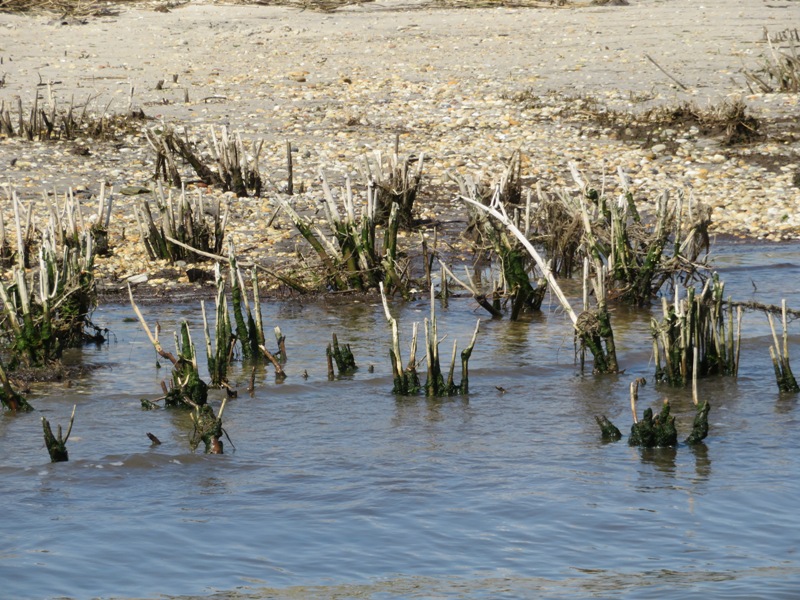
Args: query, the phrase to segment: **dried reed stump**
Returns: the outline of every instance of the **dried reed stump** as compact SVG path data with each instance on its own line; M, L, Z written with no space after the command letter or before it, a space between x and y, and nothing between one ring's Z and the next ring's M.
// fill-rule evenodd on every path
M66 444L70 435L74 421L76 405L74 405L66 436L62 437L62 430L59 424L57 428L57 436L54 437L50 424L46 418L42 416L42 422L45 444L50 456L51 462L65 462L69 460Z
M352 374L358 369L352 352L350 348L349 344L339 345L337 336L334 332L332 335L332 343L327 346L326 352L328 372L328 379L331 380L335 379L333 364L335 362L339 376Z

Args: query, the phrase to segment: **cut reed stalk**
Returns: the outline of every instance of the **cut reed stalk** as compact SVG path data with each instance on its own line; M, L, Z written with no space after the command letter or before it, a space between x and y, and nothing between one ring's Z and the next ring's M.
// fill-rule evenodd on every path
M774 369L776 378L776 382L780 391L788 393L796 393L800 392L800 388L794 375L791 368L789 356L788 335L786 303L786 299L782 299L782 343L779 342L772 314L768 312L767 314L773 337L774 346L770 346L770 354Z

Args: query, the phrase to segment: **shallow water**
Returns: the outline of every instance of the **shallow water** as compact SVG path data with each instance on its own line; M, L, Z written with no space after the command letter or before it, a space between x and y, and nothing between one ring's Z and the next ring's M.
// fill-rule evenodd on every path
M101 306L94 318L114 331L116 339L106 346L85 348L69 357L99 367L82 380L35 389L33 414L0 417L0 488L5 505L0 522L0 598L155 598L163 596L233 598L796 598L800 592L800 525L795 515L800 488L797 397L778 394L768 356L769 330L763 315L746 316L740 379L718 378L701 381L700 392L712 405L710 435L705 446L645 451L600 441L594 415L604 413L626 433L630 423L627 388L632 378L652 375L648 314L617 309L614 322L623 376L581 376L574 364L569 325L554 307L526 324L487 320L470 299L453 299L446 311L437 305L443 355L449 355L453 338L466 344L477 319L483 323L471 364L470 397L444 400L393 397L388 364L388 330L379 305L357 302L264 304L265 324L280 325L288 340L287 381L276 384L271 368L258 371L254 396L246 392L249 371L234 372L241 394L225 408L225 426L232 440L223 456L195 455L188 450L189 419L184 412L140 410L140 397L155 398L168 369L156 370L154 353L127 306ZM738 299L800 306L800 247L721 244L716 259L730 294ZM50 464L42 443L40 417L66 425L73 402L78 404L68 463ZM327 382L324 352L332 331L352 347L361 369L351 378ZM649 384L640 391L640 410L669 396L682 438L688 433L693 411L689 393ZM143 308L148 320L170 333L179 319L188 318L199 341L198 305ZM395 308L406 346L413 322L429 315L429 304L423 299ZM152 448L145 433L153 432L164 444Z

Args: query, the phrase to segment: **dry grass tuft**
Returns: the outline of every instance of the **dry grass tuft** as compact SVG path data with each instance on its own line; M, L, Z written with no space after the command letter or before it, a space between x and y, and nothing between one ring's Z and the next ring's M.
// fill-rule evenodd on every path
M756 90L766 93L800 93L800 59L795 42L800 40L800 34L797 29L783 31L772 35L764 28L764 41L768 44L770 51L770 56L766 58L763 67L756 71L745 71L746 82L751 92ZM782 43L787 45L785 49L776 49L774 44Z
M684 131L696 127L700 134L707 137L718 137L725 146L752 142L762 137L760 133L760 120L748 113L746 104L741 100L733 100L702 108L691 102L654 107L640 113L609 110L596 113L596 120L599 125L616 131L619 139L642 140L646 146L657 142L665 129Z

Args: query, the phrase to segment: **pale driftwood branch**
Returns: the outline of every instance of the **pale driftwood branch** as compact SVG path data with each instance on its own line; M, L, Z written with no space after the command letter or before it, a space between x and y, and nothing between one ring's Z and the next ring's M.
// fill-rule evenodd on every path
M178 359L171 353L163 349L163 348L158 339L158 334L159 328L157 324L154 334L151 331L138 307L135 303L130 285L128 284L129 297L133 309L139 320L141 325L158 354L164 358L170 360L173 365L177 365Z
M776 305L766 304L754 301L743 302L727 300L722 303L735 307L739 307L752 310L760 310L766 313L781 314L783 313L783 307ZM800 310L786 308L786 314L796 318L800 318Z

